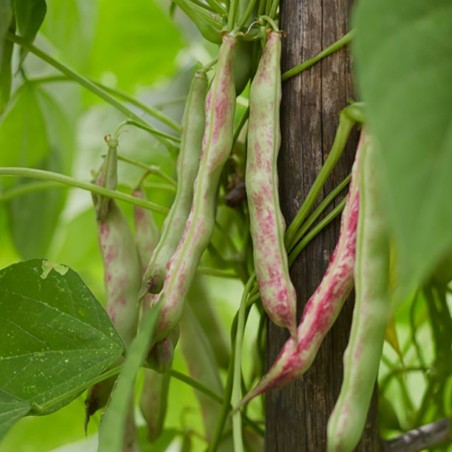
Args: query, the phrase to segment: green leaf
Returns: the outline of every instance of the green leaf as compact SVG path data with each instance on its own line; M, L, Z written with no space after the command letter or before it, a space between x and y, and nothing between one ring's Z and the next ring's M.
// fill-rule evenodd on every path
M0 329L2 333L2 340L0 344L0 389L29 403L32 407L32 414L48 414L69 403L99 375L119 358L124 349L121 339L113 327L105 311L75 272L67 267L41 260L31 260L12 265L0 271Z
M92 76L97 79L107 76L109 80L117 81L118 87L131 91L135 86L150 84L163 77L171 75L176 69L175 58L184 45L180 30L163 11L156 1L150 0L136 0L132 2L112 2L108 0L99 0L99 20L97 24L94 51L91 56L92 70Z
M60 125L60 130L64 130L63 123L63 114L57 109L57 105L53 104L53 116L57 115L59 119L51 121L52 117L48 112L49 95L34 85L28 84L22 87L15 103L0 126L0 147L9 150L0 156L0 166L25 166L61 172L69 166L65 161L70 162L71 139L55 138L55 133L50 136L55 124ZM8 205L9 224L14 244L23 259L27 259L45 256L52 239L58 223L58 218L64 205L66 191L59 189L55 189L29 193L13 199ZM8 188L21 186L32 183L32 180L12 180L2 180Z
M41 110L37 91L34 85L30 84L25 84L20 88L15 101L0 123L0 149L8 151L0 152L0 166L27 166L34 167L49 155L49 149L46 131L46 122Z
M42 27L40 30L60 52L64 57L64 62L73 68L83 73L89 68L89 59L86 55L90 55L93 41L95 26L99 17L97 12L98 6L98 1L64 0L66 1L53 1L48 10Z
M135 381L138 371L144 360L148 352L155 325L160 311L161 306L159 303L149 310L146 314L143 320L140 331L132 343L111 396L111 401L103 417L99 432L99 447L98 452L122 452L123 446L125 427L125 421L128 411L130 400L133 394Z
M401 296L425 279L438 261L452 246L452 210L449 205L452 194L452 92L450 85L452 78L452 41L451 37L452 7L450 0L400 0L396 2L389 0L359 0L353 21L357 31L354 52L359 87L366 106L366 113L370 130L375 136L382 153L382 188L385 193L389 223L394 235L397 260L396 279Z
M18 31L21 37L23 37L28 43L32 43L44 19L46 13L47 7L45 0L14 0L15 8L15 12ZM25 57L27 52L25 49L21 48L21 61Z
M11 88L12 70L11 66L13 43L7 40L6 36L9 31L14 29L13 10L11 0L0 0L0 114L3 112L9 100Z
M47 251L53 239L55 230L57 228L59 216L64 206L65 197L66 191L58 187L53 189L35 191L14 198L8 202L8 211L11 233L14 244L23 259L39 258L47 255ZM53 152L51 156L39 165L40 168L59 172L61 168L57 153ZM18 179L14 188L22 187L33 183L33 180L27 179Z
M0 390L0 438L2 438L11 427L16 422L23 417L30 411L31 407L29 403L19 398L12 396L12 395Z

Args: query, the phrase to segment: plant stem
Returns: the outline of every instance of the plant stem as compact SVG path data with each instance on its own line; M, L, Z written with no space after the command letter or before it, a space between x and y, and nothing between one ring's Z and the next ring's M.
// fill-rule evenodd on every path
M346 203L346 199L343 199L340 203L305 236L292 250L289 254L289 266L291 266L296 258L301 252L318 233L323 229L335 218L341 213L344 208Z
M79 74L60 62L56 60L46 53L33 45L28 43L26 40L9 32L6 37L11 41L21 46L65 75L70 79L78 83L111 105L126 116L131 118L153 129L157 130L145 121L138 115L97 86L97 85L85 77ZM174 149L174 145L170 142L162 137L156 136L157 139L169 149Z
M139 121L128 119L123 122L120 126L121 127L128 125L131 125L138 128L148 132L152 135L157 138L163 138L171 141L176 143L180 143L181 139L172 135L162 132Z
M331 150L303 203L292 222L287 229L285 239L287 249L291 249L294 245L294 241L297 231L305 220L308 213L312 207L326 181L336 164L344 149L349 136L354 125L355 121L348 116L347 112L348 106L341 111L339 118L339 124Z
M238 405L242 397L241 378L242 375L241 368L242 348L245 325L245 315L248 296L254 284L254 278L250 278L247 283L244 290L238 313L237 328L235 339L235 343L233 373L233 379L231 399L232 406ZM241 412L236 411L232 416L232 425L233 435L234 451L243 452L243 442Z
M125 92L117 88L110 87L94 80L88 79L94 84L106 92L116 96L117 97L138 108L161 122L180 134L181 132L181 128L179 124L168 117L156 108L147 105ZM62 75L60 76L56 76L36 77L28 80L28 82L33 83L42 84L58 82L74 82L66 76Z
M281 78L283 82L284 81L298 74L311 67L322 59L337 51L346 45L350 43L354 35L354 31L352 30L330 46L320 52L312 58L290 69L283 73Z
M0 177L5 176L22 177L50 181L72 187L83 189L99 195L127 202L133 205L164 214L168 212L167 208L151 202L114 190L107 189L91 183L80 181L68 176L53 172L31 168L15 167L0 167Z
M177 182L172 178L162 171L158 166L154 165L146 165L146 164L130 158L120 155L118 155L118 160L122 161L129 164L143 169L149 174L155 175L167 181L173 188L177 186Z
M333 200L349 183L351 179L351 175L349 175L325 197L322 201L314 211L301 226L298 231L297 231L293 240L293 246L301 240L308 230L321 214L325 209Z
M213 400L221 404L223 401L223 397L203 385L196 380L187 375L184 374L174 369L170 369L169 372L170 376L176 379L185 383L195 389L201 392Z

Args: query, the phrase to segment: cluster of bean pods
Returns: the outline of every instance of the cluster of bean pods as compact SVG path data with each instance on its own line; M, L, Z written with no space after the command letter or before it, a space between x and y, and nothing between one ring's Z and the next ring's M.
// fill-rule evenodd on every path
M375 178L376 151L369 137L363 132L358 146L348 195L342 217L339 239L323 279L306 304L301 320L297 326L295 289L290 279L288 258L284 240L285 222L279 207L277 161L280 144L279 112L281 97L281 79L280 62L282 33L274 30L267 33L266 43L250 87L245 180L256 279L263 308L272 321L290 332L290 336L272 366L261 380L243 399L236 409L271 388L280 386L300 376L309 369L325 336L333 324L355 283L357 297L350 340L344 359L344 376L342 390L328 426L328 451L352 451L360 438L377 373L379 360L390 309L387 284L388 254L388 238ZM188 363L196 361L192 348L187 347L187 337L194 338L201 344L204 336L195 335L193 327L198 322L189 306L183 318L185 301L192 286L201 257L211 241L214 229L217 194L221 175L233 145L236 86L234 78L234 59L239 38L231 34L224 34L210 87L204 69L195 74L188 97L182 125L182 137L177 166L178 187L174 202L159 234L151 215L141 209L135 209L135 240L117 205L111 200L95 198L100 246L104 261L108 313L127 347L136 335L140 304L144 312L160 302L161 307L146 363L154 370L146 369L140 406L147 425L150 438L157 438L162 428L174 349L179 338L179 324ZM112 189L116 184L116 138L108 138L109 153L95 182ZM105 404L113 382L107 381L91 391L87 404L89 414ZM213 374L207 384L222 390L220 379ZM142 198L143 192L138 188L133 194ZM213 420L206 413L206 426ZM200 397L202 407L208 403Z

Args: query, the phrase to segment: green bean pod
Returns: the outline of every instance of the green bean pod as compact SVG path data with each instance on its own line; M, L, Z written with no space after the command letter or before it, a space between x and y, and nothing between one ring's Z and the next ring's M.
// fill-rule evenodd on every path
M151 211L137 206L134 206L134 213L135 240L138 253L142 267L145 266L155 249L160 237L160 233L154 219ZM142 199L146 199L146 195L144 191L141 187L137 187L132 194L135 197Z
M326 335L334 323L353 287L356 250L356 236L359 206L359 173L362 145L359 145L357 151L352 171L352 176L346 204L342 214L340 231L338 240L327 269L320 283L306 304L297 331L297 341L290 337L282 348L274 363L258 384L247 394L240 404L245 404L258 395L272 388L281 386L299 377L309 369Z
M231 152L233 137L233 125L235 106L235 91L232 64L234 52L236 45L236 38L225 34L219 53L215 74L206 99L206 124L202 144L202 149L198 173L194 186L193 202L184 232L175 252L168 264L163 288L157 299L163 303L155 332L154 342L161 340L171 332L180 320L183 309L185 297L193 279L202 254L209 243L214 230L216 199L220 176L225 163Z
M250 220L250 227L253 243L255 271L263 306L269 317L275 324L288 328L292 337L296 338L296 291L290 279L287 253L284 244L285 221L280 209L278 190L277 159L281 140L279 120L280 116L281 86L280 58L281 52L281 33L272 31L269 35L260 60L258 68L250 88L250 105L248 135L248 146L245 178Z
M182 123L182 140L177 165L177 179L178 183L176 195L170 211L164 222L160 239L155 250L151 255L143 280L143 285L141 293L142 298L147 292L159 293L163 286L167 265L176 248L183 233L190 210L193 196L193 186L198 170L205 124L204 106L207 90L207 78L205 72L199 70L194 76L188 96Z
M114 200L95 195L93 199L96 211L99 244L104 266L104 278L106 298L106 309L112 322L127 348L128 348L136 335L139 315L138 295L140 290L141 274L140 262L134 236L124 215ZM95 179L95 183L101 186L115 189L117 182L117 150L118 142L116 138L108 136L104 138L108 145L108 152L102 166ZM106 405L116 378L112 377L95 385L89 390L85 401L86 413L86 426L90 416L96 411ZM133 400L131 400L126 420L126 431L124 437L124 449L129 451L136 450L137 442L133 408Z
M111 320L127 347L128 347L136 335L139 312L138 296L141 282L141 271L140 262L133 234L125 217L118 206L113 200L95 196L94 201L97 214L99 245L104 265L104 277L106 296L106 307ZM111 188L115 188L116 182L116 176L117 142L116 138L106 137L109 146L108 154L96 179L95 183L104 186L109 186L111 179L115 180Z
M357 236L357 252L355 271L355 282L356 298L349 341L344 356L344 369L343 380L339 396L328 423L327 446L328 452L350 452L354 450L363 432L369 406L377 376L387 324L392 312L389 291L389 240L384 206L382 204L378 174L379 162L378 150L371 139L363 133L364 145L362 159L362 170L360 174L360 207Z

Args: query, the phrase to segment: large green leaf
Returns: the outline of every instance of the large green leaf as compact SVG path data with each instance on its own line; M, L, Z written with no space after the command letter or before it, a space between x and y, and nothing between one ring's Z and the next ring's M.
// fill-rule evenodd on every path
M0 122L0 148L2 151L0 154L0 166L35 166L49 155L49 148L47 139L45 119L41 110L38 100L38 93L34 84L25 84L20 88L15 101ZM6 186L6 180L2 181Z
M45 0L14 0L16 21L19 34L29 43L32 43L44 19L46 13L47 7ZM21 48L21 58L23 59L27 53L25 49Z
M31 260L12 265L0 271L0 329L2 333L0 344L0 389L31 404L31 414L47 414L70 402L99 375L119 358L124 349L122 342L105 311L75 272L62 264L54 264L41 260Z
M398 264L396 277L401 293L405 293L428 276L437 261L452 248L452 210L450 203L452 196L452 38L452 2L448 0L359 0L354 19L357 33L354 51L359 87L366 105L369 127L381 148L383 159L383 188L385 192L390 225L394 234L396 255Z
M93 41L94 31L97 18L98 0L92 0L88 1L82 0L48 0L48 9L41 31L59 51L60 55L64 56L64 63L81 72L85 73L89 66L89 57Z
M28 402L16 397L12 396L12 395L0 390L0 438L2 438L12 425L24 416L30 411L31 407Z
M72 139L67 136L56 137L51 131L55 129L54 124L60 126L59 130L64 131L64 115L60 112L55 103L49 108L45 108L50 102L50 96L33 85L26 85L21 88L16 102L9 111L0 127L0 147L6 151L0 155L0 166L27 166L60 172L69 168ZM9 224L14 243L21 256L25 259L45 256L52 240L55 229L58 223L58 217L64 205L65 191L60 189L47 190L32 192L15 198L8 203ZM34 182L30 180L5 180L1 180L8 187L20 188Z

